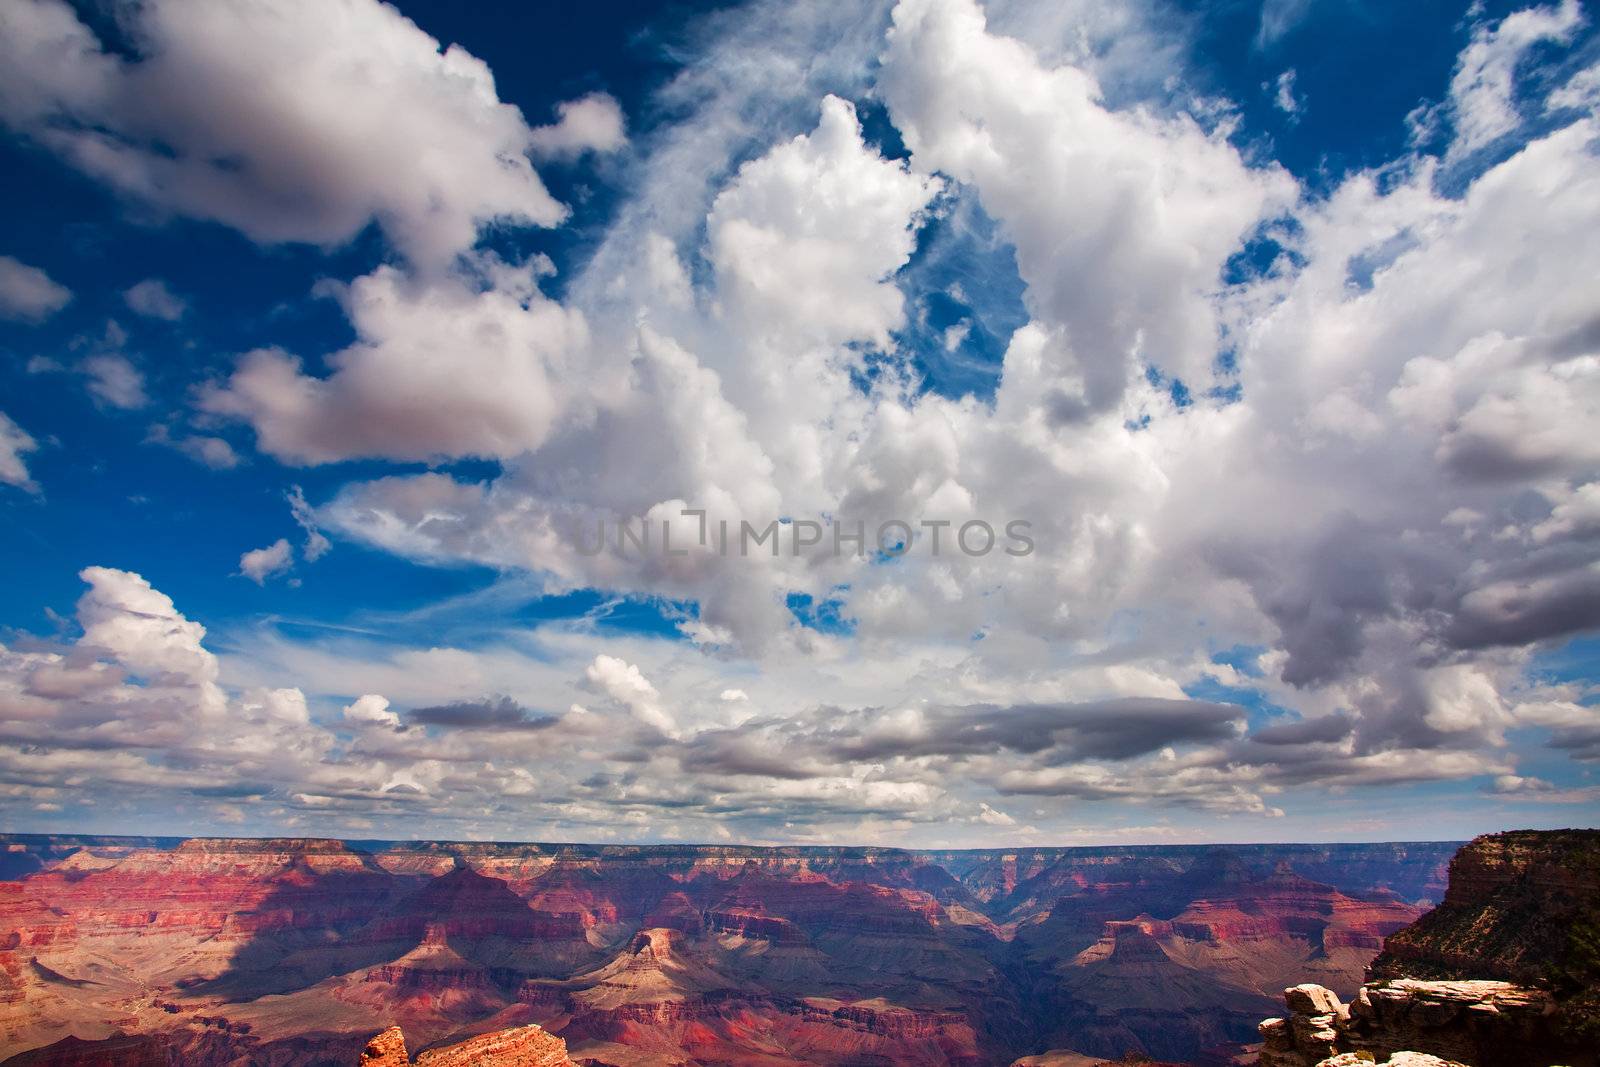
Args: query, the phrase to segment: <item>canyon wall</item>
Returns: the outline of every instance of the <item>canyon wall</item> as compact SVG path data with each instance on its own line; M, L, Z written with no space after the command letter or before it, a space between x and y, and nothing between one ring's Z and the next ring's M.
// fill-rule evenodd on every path
M414 1050L428 1051L499 1030L535 1025L565 1042L574 1063L628 1065L657 1063L999 1065L1049 1048L1102 1059L1137 1051L1178 1063L1239 1049L1284 986L1308 974L1350 996L1379 945L1441 895L1451 845L1156 847L921 853L889 849L581 846L203 839L176 841L0 837L18 876L0 883L0 1060L19 1063L258 1063L281 1067L356 1062L372 1035L399 1024Z

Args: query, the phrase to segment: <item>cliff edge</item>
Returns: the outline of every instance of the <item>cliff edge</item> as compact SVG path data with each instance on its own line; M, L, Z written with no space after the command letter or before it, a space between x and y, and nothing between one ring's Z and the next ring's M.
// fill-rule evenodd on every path
M1451 862L1449 886L1441 906L1389 937L1367 973L1368 980L1348 1006L1322 986L1306 984L1284 990L1289 1014L1262 1022L1261 1067L1330 1067L1367 1056L1377 1063L1423 1054L1468 1067L1595 1067L1600 1039L1600 830L1514 831L1480 837L1461 848Z

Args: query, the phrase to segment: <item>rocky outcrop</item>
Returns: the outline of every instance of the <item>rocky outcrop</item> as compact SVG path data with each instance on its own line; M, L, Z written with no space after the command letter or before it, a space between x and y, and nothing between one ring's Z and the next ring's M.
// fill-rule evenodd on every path
M1261 1067L1322 1067L1327 1064L1384 1062L1384 1058L1421 1053L1473 1067L1548 1067L1553 1064L1594 1064L1594 1052L1566 1038L1559 1021L1559 1006L1548 992L1496 981L1449 982L1402 979L1365 985L1349 1006L1322 986L1306 984L1284 990L1289 1016L1265 1020L1259 1028L1264 1044L1260 1059Z
M358 1062L359 1067L408 1067L410 1060L406 1047L402 1031L399 1027L391 1027L373 1038L362 1052Z
M1482 836L1461 849L1451 862L1449 887L1440 906L1388 940L1369 970L1369 978L1418 978L1451 980L1500 979L1548 992L1556 1006L1548 1023L1562 1043L1591 1050L1586 1062L1593 1062L1600 1045L1600 829L1573 829L1557 831L1520 831Z
M1563 1001L1563 1015L1568 1025L1582 1029L1589 1039L1600 1045L1600 830L1513 831L1481 837L1462 847L1450 864L1450 885L1440 906L1388 939L1369 971L1370 978L1496 979L1548 989Z
M1450 863L1448 886L1440 906L1388 938L1369 969L1368 980L1348 1006L1321 985L1298 985L1285 990L1289 1016L1263 1021L1261 1067L1322 1067L1420 1053L1477 1067L1544 1067L1551 1064L1592 1067L1600 1054L1600 830L1510 831L1481 837L1461 848Z
M417 1067L577 1067L568 1057L566 1043L534 1024L487 1034L441 1048L423 1052L416 1060ZM401 1028L393 1026L371 1040L360 1056L357 1067L409 1067L410 1063Z
M1460 1064L1423 1053L1406 1052L1402 1051L1382 1061L1376 1061L1369 1056L1358 1053L1344 1053L1322 1061L1317 1067L1467 1067Z

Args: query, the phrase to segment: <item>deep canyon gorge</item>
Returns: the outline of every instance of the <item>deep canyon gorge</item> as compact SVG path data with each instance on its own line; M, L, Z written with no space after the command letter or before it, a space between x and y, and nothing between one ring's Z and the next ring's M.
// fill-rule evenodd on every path
M0 1053L18 1063L352 1064L373 1034L398 1024L413 1053L532 1023L560 1036L582 1064L1002 1064L1050 1049L1109 1059L1133 1052L1172 1062L1226 1064L1256 1037L1257 1023L1281 1009L1284 987L1314 981L1350 998L1385 940L1443 898L1454 843L1105 847L933 852L874 848L553 845L309 840L149 839L9 835L0 857Z

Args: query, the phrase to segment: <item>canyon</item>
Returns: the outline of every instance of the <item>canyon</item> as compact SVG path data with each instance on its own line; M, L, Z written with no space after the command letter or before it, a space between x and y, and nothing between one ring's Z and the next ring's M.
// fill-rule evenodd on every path
M85 838L9 835L0 841L0 1061L10 1064L262 1064L274 1067L358 1063L373 1037L397 1025L417 1061L505 1030L560 1040L571 1063L620 1067L666 1064L1002 1065L1028 1055L1041 1063L1089 1063L1133 1053L1172 1063L1227 1064L1244 1051L1288 985L1311 981L1353 997L1385 940L1444 898L1453 843L1111 847L925 852L880 848L649 846L233 839Z

